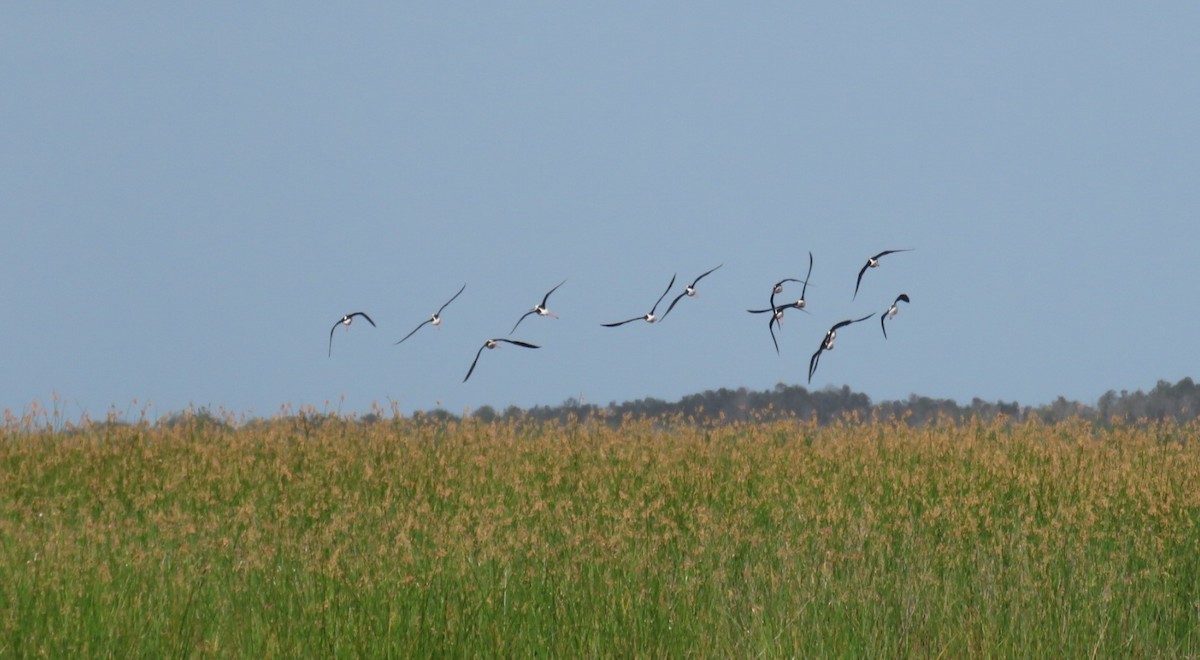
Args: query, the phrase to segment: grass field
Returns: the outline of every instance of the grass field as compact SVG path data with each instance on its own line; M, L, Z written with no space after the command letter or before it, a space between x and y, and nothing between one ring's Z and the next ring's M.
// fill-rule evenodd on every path
M235 428L186 420L170 426L100 424L50 429L9 416L0 451L0 657L25 656L645 656L1100 657L1197 656L1200 648L1200 426L979 423L912 428L895 421L852 421L821 428L802 420L714 426L672 421L553 425L416 422L399 418L370 424L309 414Z

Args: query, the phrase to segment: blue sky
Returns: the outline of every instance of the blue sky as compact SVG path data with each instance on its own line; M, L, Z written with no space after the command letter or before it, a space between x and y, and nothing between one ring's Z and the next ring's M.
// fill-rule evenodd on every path
M374 403L403 410L552 405L571 397L598 404L650 396L670 400L707 389L804 384L809 358L831 323L884 309L900 291L912 296L883 339L876 319L846 329L820 364L812 388L847 385L878 400L922 396L1044 403L1059 395L1088 402L1105 393L1197 376L1200 209L1200 5L1193 3L916 3L668 3L271 4L29 4L0 10L0 296L5 308L0 406L19 411L55 396L69 415L142 407L159 416L192 405L270 416L285 405L365 411ZM804 276L809 251L815 256L808 310L786 316L777 357L762 319L743 310L763 306L774 280ZM486 351L470 381L460 382L483 339L506 335L516 319L565 277L550 303L561 318L528 318L514 336L543 348ZM675 272L682 284L722 263L662 324L600 325L644 313ZM466 283L439 330L427 327L399 347L393 344ZM885 258L852 302L855 275L867 256L891 247L915 250ZM342 314L365 310L378 324L339 329L327 358L328 331Z

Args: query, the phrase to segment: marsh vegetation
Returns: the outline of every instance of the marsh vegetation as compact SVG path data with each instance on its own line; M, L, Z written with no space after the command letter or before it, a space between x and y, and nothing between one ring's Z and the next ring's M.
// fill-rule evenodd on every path
M1007 419L910 425L902 419L842 421L825 425L789 418L708 424L678 418L544 422L384 419L373 422L308 413L241 425L188 416L168 424L91 424L56 428L9 417L0 451L0 656L312 656L818 656L1063 657L1193 655L1200 651L1200 428L1193 423L1013 422Z

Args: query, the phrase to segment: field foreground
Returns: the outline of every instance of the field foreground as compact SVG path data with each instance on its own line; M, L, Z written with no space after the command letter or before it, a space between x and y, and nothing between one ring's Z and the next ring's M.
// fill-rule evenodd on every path
M910 656L1197 656L1200 644L1200 425L1157 424L1099 427L1083 422L946 424L914 429L898 421L846 422L824 428L796 420L711 427L677 421L551 425L416 422L404 418L367 424L341 418L298 416L236 428L187 418L171 427L106 425L44 431L7 423L0 450L0 656L342 656Z

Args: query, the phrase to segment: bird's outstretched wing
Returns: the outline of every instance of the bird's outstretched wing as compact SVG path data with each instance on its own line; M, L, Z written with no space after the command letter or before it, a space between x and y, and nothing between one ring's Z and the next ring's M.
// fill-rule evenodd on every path
M677 277L677 273L672 277L668 286L652 308L650 312L653 316L657 308L657 307L669 292L673 286Z
M397 345L403 342L409 338L414 334L422 327L427 324L432 322L432 318L427 319L421 323L409 333L400 340L394 343Z
M694 279L691 285L694 288L700 280L707 276L716 270L723 266L723 264L719 265L703 273Z
M808 383L811 384L811 380L817 368L819 362L819 358L825 347L825 343L823 339L822 342L817 351L811 356L809 365L808 378Z
M441 316L440 315L444 309L458 297L465 290L466 284L464 284L457 293L439 308L437 315Z
M869 262L867 262L860 270L857 277L855 290L854 295L852 299L855 299L861 283L864 274L869 267Z
M521 316L510 332L511 335L524 319L530 315L535 313L537 310L530 310Z
M339 325L342 325L342 321L340 319L331 329L329 337L329 342L328 357L331 357L332 340L334 333Z
M554 287L548 292L545 295L542 300L541 306L544 307L548 304L548 298L560 287L565 283L565 279Z
M805 299L808 282L811 277L811 274L813 266L813 254L809 250L810 263L807 274L802 287L801 299Z
M837 330L848 325L866 320L870 318L876 314L873 312L861 318L849 320L844 320L835 324L829 331L832 332Z
M476 355L466 375L463 380L464 383L469 379L473 372L477 364L479 358L482 352L487 345L486 341L478 350Z
M355 312L347 316L353 317L356 316L360 316L367 320L373 327L377 327L374 321L364 312Z
M686 296L686 291L682 293L675 297L664 313L660 320L666 318L674 307L680 300Z
M518 340L509 339L503 338L496 338L492 341L499 342L504 342L510 344L527 348L536 349L540 348L540 346L530 343Z

